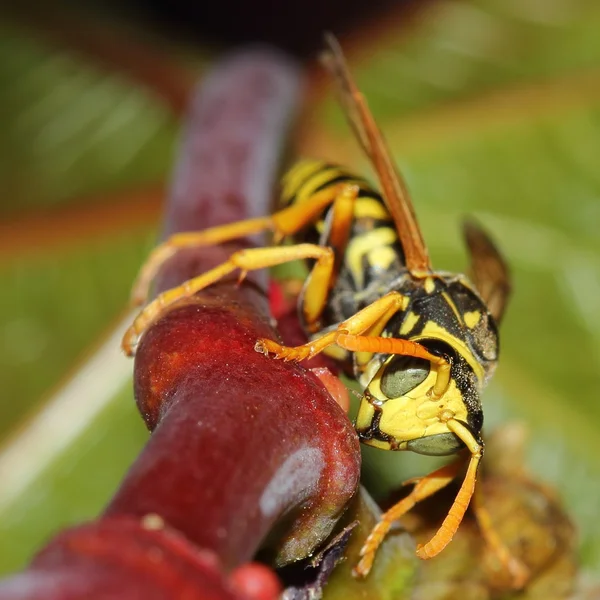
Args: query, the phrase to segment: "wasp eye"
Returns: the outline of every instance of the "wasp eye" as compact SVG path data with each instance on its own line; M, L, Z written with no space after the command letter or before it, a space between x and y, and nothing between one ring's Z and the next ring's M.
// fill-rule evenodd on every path
M380 384L381 391L389 398L397 398L403 396L425 380L430 372L430 365L429 361L419 358L404 356L398 356L393 358L385 368Z

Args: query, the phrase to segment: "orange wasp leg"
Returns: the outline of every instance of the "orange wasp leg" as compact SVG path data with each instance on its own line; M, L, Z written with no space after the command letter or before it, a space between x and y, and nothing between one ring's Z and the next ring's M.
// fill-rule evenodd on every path
M340 345L337 339L342 335L355 335L377 327L380 331L385 323L397 312L406 308L409 299L394 290L372 303L345 321L341 322L336 329L317 337L303 345L295 347L283 346L272 340L264 339L258 339L255 349L260 352L274 354L276 358L286 360L295 360L300 361L314 356L334 344ZM305 290L304 302L311 301L309 297L309 290Z
M433 400L441 398L448 388L450 382L451 366L444 358L431 353L423 346L415 342L404 339L370 336L350 335L339 334L336 342L339 346L354 352L366 352L392 354L397 354L425 359L438 366L436 381L429 393Z
M201 231L177 233L153 250L141 269L132 291L132 303L139 306L145 302L152 281L163 264L181 249L213 245L259 233L268 230L274 231L274 243L280 242L283 237L294 234L316 220L325 208L331 204L338 202L347 204L346 200L350 198L352 202L358 193L357 185L341 184L316 193L302 204L291 206L266 217L262 217L214 227Z
M334 344L353 352L372 352L412 356L425 359L438 366L436 381L430 393L433 399L441 397L449 387L451 366L445 359L430 352L422 345L406 339L388 338L360 334L369 331L380 331L393 315L400 311L405 310L408 303L408 298L393 290L338 325L337 329L315 338L306 344L295 347L285 347L271 340L259 339L256 345L257 351L274 354L276 358L287 360L303 360L314 356Z
M225 241L239 238L259 233L271 227L272 216L247 220L215 227L200 231L185 232L174 234L161 244L154 248L140 270L132 290L131 301L134 306L139 306L146 301L151 283L162 265L181 249L192 248L221 243Z
M417 548L417 555L423 559L433 558L441 552L453 538L463 518L474 492L478 465L482 457L483 449L469 430L461 423L455 420L448 411L441 411L440 420L446 423L448 429L461 439L471 453L470 459L466 474L460 489L445 519L432 539L425 544Z
M474 498L473 509L482 535L489 549L495 554L502 566L510 575L512 579L512 584L515 589L522 589L527 582L530 576L530 571L522 562L513 555L501 539L493 525L491 517L488 511L483 504L482 493L477 489Z
M349 234L358 187L350 184L341 184L317 193L300 205L294 205L268 217L249 220L208 229L204 231L177 234L155 249L142 269L134 288L134 299L145 298L151 281L162 264L180 248L220 243L269 228L275 229L277 239L294 233L316 219L329 204L333 203L333 216L329 240L338 252L342 253ZM123 338L122 347L126 355L133 356L136 340L151 323L168 307L180 299L190 296L239 268L242 272L241 280L246 271L265 268L301 259L316 259L317 261L304 285L303 309L307 325L316 323L325 306L335 273L335 256L332 249L310 244L301 244L284 248L279 247L245 250L233 254L227 262L202 275L164 292L142 310Z
M462 424L454 419L449 411L442 411L438 418L446 424L449 430L462 440L471 454L466 474L461 487L447 515L436 533L430 541L417 547L417 555L422 559L430 559L439 554L448 544L456 533L474 493L477 470L482 454L482 447L468 429ZM369 573L377 550L390 528L392 523L414 507L416 503L430 496L450 483L458 473L463 463L463 458L438 470L418 481L411 494L387 511L367 539L360 553L362 558L354 570L355 575L364 577Z
M294 246L280 247L258 248L243 250L233 253L227 261L199 276L185 282L180 286L168 290L160 294L141 311L125 334L121 345L127 355L132 355L138 338L153 321L164 312L166 308L181 299L189 297L233 272L237 269L241 270L241 280L248 271L271 267L295 260L315 259L316 263L311 274L311 280L307 284L316 305L319 303L324 306L328 292L328 281L333 271L334 263L334 255L332 249L312 244L299 244Z
M456 461L437 470L422 478L417 479L414 487L410 494L397 503L381 516L380 520L371 532L360 550L361 559L353 570L354 577L366 577L370 571L378 548L394 523L413 508L417 503L429 497L445 487L453 481L464 464L464 458L461 457Z

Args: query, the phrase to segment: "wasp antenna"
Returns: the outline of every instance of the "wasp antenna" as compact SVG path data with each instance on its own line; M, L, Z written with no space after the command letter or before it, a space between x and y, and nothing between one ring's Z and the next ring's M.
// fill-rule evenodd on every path
M351 129L373 166L381 185L386 206L393 220L404 251L407 269L412 275L420 277L429 274L431 270L428 252L421 233L406 185L395 166L383 137L363 96L353 79L338 41L332 34L325 34L326 50L322 57L322 62L336 83L338 97Z
M370 144L367 133L356 106L352 99L356 100L357 94L362 96L353 83L346 60L338 40L331 32L326 32L324 36L326 45L326 49L321 53L320 58L322 64L330 74L336 83L336 96L346 115L347 121L358 142L367 156L371 157Z

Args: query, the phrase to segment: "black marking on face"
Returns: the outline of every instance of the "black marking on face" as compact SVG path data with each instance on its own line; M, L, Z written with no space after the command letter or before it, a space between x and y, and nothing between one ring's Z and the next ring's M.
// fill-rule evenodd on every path
M357 429L357 433L360 441L365 441L374 439L383 442L390 443L390 450L397 450L398 446L397 441L391 436L382 432L380 429L380 422L382 414L382 410L379 404L366 389L363 398L373 406L375 413L371 422L367 428L361 429Z
M466 360L458 353L453 350L448 344L435 340L421 340L420 343L432 352L446 357L450 359L451 369L451 377L460 393L467 410L467 421L466 425L476 438L479 438L483 423L483 412L480 400L479 387L479 382L473 370Z

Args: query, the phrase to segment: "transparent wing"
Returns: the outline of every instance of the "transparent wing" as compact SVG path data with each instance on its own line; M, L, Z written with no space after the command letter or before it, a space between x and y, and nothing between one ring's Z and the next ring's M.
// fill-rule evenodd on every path
M463 224L463 231L470 254L473 281L480 295L487 305L490 312L499 324L504 313L511 290L511 282L509 269L502 256L488 235L476 222L469 220Z

